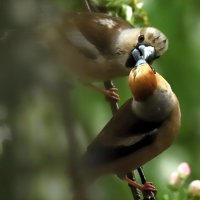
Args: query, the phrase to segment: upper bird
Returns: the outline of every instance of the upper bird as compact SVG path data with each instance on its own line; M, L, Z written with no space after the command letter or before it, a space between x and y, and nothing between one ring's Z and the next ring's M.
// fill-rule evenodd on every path
M133 182L126 177L127 172L131 171L136 169L155 157L171 145L179 133L181 115L178 100L176 96L173 92L169 84L161 75L154 71L152 67L146 63L143 56L141 56L139 50L135 49L132 53L133 57L137 62L135 67L131 71L129 77L129 85L133 95L117 112L92 142L89 146L84 156L84 169L92 175L97 176L107 173L113 173L118 175L132 184ZM152 189L151 185L144 188L147 189ZM144 189L141 185L139 189Z
M52 26L46 27L46 31L44 37L42 38L54 51L59 57L65 65L66 68L80 79L87 82L102 81L110 80L114 78L124 76L129 74L130 70L131 69L126 66L131 67L135 65L135 61L130 52L138 45L138 43L154 47L156 53L154 59L162 55L168 49L168 41L165 35L157 29L152 27L142 28L136 28L127 22L117 17L113 17L106 14L90 12L83 12L81 13L65 14L65 15L51 23Z

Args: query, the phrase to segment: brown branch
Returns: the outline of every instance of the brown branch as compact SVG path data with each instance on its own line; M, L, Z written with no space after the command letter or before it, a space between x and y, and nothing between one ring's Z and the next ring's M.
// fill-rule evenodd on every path
M110 98L107 98L107 99L110 104L113 116L117 111L118 111L119 107L117 103L117 102ZM141 200L140 193L140 192L137 188L130 185L129 186L130 188L134 199L137 200ZM85 0L85 3L87 8L89 12L99 12L99 9L92 4L90 0ZM149 191L145 191L143 192L144 200L155 200L155 198L153 192ZM143 171L141 167L137 169L141 180L142 184L145 184L146 182L146 178ZM105 89L110 89L114 87L115 87L112 81L111 80L109 81L105 81L104 84ZM134 181L135 181L135 177L134 172L128 172L127 175L127 177Z
M133 186L129 184L130 190L131 188L132 195L134 199L135 200L141 200L140 192L138 188L134 187ZM128 178L134 181L136 181L135 177L134 172L128 172L127 175Z
M110 104L113 116L117 111L118 111L119 107L117 103L117 102L110 98L107 98L107 100ZM114 87L115 87L112 81L105 81L104 84L105 89L109 90L110 89Z
M112 113L114 116L117 111L118 111L119 107L117 103L117 102L110 98L107 98L107 100L110 104L112 112ZM137 188L130 185L129 186L130 188L134 199L137 200L141 200L140 193L140 192ZM112 81L105 81L104 84L105 89L109 89L115 87ZM128 172L127 175L127 177L134 181L135 181L135 177L134 172Z
M91 12L92 12L91 3L89 0L85 0L85 4L87 8L88 11Z
M155 200L155 196L153 192L148 190L147 191L143 191L144 200ZM147 182L146 179L146 178L142 169L142 167L141 167L137 169L141 180L142 184L145 184Z
M116 112L117 112L119 107L117 103L112 99L111 98L107 98L110 104L113 116ZM136 200L140 200L141 199L139 190L136 188L130 185L129 186L130 188L134 199ZM155 200L155 197L153 192L146 190L148 191L143 191L144 200ZM142 167L141 167L137 169L141 180L142 184L145 184L146 182L146 178L142 169ZM105 89L109 89L115 87L112 81L108 81L104 82ZM127 177L134 181L135 181L135 177L134 172L128 172L127 175Z

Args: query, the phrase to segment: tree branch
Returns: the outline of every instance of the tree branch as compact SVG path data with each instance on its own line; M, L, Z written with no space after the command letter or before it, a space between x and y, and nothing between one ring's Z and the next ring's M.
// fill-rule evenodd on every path
M117 111L118 111L119 107L117 103L113 99L109 98L107 98L107 99L110 104L113 116ZM137 200L141 200L140 193L140 192L137 188L130 185L129 186L130 188L134 199ZM87 8L89 12L97 12L100 10L94 6L92 4L90 0L85 0L85 3ZM144 200L155 200L155 198L153 192L149 191L145 191L143 192ZM146 178L142 169L142 167L141 167L137 169L141 180L142 184L145 184L146 182ZM105 89L110 89L114 87L115 87L112 81L111 80L109 81L105 81L104 84ZM134 172L128 172L127 175L127 177L134 181L135 181L135 177Z
M111 98L107 98L110 104L113 116L116 112L117 112L119 107L117 103L112 99ZM140 193L140 191L136 188L130 185L129 186L130 188L134 199L137 200L141 200ZM155 200L155 197L153 192L146 190L148 191L143 191L144 200ZM143 171L142 167L141 167L137 169L141 180L142 184L145 184L146 182L146 178ZM105 89L109 89L115 87L112 81L108 81L104 82ZM135 181L135 177L134 172L128 172L127 175L127 177L134 181Z
M107 98L107 100L110 104L112 112L112 113L114 116L117 111L118 111L119 107L117 103L118 102L116 102L112 99L111 98ZM134 199L137 200L141 200L139 188L138 190L137 188L130 185L129 186L130 188ZM115 87L112 81L105 81L104 84L105 89L109 89ZM127 175L127 177L134 181L135 181L135 177L134 172L128 172Z

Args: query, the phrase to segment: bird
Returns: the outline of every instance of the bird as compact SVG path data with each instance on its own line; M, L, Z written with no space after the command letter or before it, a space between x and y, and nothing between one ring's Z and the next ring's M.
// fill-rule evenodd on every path
M149 182L143 185L131 180L127 177L127 173L140 167L157 156L169 147L175 140L179 134L181 123L181 114L179 102L169 83L145 61L144 57L138 49L136 49L132 52L133 58L137 61L135 66L131 70L128 79L128 84L132 93L132 97L125 102L88 146L81 160L83 172L89 175L95 179L106 174L117 174L121 179L126 181L133 186L143 190L150 190L155 192L156 188Z
M155 56L149 62L151 62L165 53L168 48L168 39L161 31L153 27L145 27L141 28L135 27L126 21L118 17L111 16L105 13L87 12L74 12L72 13L66 13L55 19L50 21L43 27L42 42L52 49L55 55L57 55L67 71L74 76L83 82L91 84L104 81L112 80L119 77L128 76L132 66L136 63L131 53L138 44L143 44L155 48Z

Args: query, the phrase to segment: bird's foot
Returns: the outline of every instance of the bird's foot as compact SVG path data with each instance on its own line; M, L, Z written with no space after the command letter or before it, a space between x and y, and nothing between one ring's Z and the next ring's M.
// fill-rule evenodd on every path
M109 89L105 89L104 92L105 96L108 98L113 100L117 102L120 100L119 94L117 93L118 91L119 90L115 87L113 87Z
M152 182L147 182L143 185L142 186L142 190L145 190L143 191L147 190L151 191L155 193L157 192L157 190L155 186L154 186Z
M108 89L104 89L97 86L93 84L88 82L84 82L82 81L84 84L92 88L98 92L102 93L103 94L109 99L114 100L112 101L118 102L120 99L118 92L117 94L118 89L115 87L114 86Z
M126 176L125 175L125 179L128 183L128 184L141 190L142 191L150 191L154 193L155 194L157 193L157 189L156 188L152 183L153 182L146 182L146 183L142 185L138 183L137 182L132 180Z

